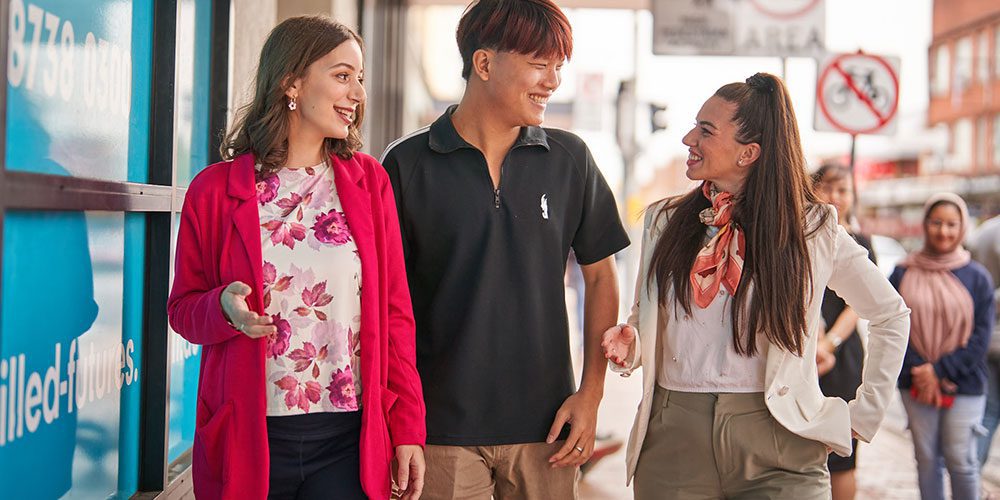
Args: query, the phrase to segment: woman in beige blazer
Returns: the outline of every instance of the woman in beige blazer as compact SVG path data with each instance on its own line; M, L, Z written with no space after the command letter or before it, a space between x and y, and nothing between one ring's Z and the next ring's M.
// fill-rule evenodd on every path
M761 72L742 82L722 86L701 108L695 126L683 139L689 150L686 176L703 184L685 195L656 203L647 210L635 302L628 323L611 328L604 334L603 345L613 369L627 376L644 363L643 396L628 444L627 481L635 480L635 498L830 498L830 486L826 460L828 452L850 455L852 434L866 443L875 435L893 392L907 342L910 310L867 256L867 252L839 225L833 207L819 203L808 181L792 104L781 79ZM871 324L862 383L853 402L824 397L819 387L815 362L822 296L829 286Z

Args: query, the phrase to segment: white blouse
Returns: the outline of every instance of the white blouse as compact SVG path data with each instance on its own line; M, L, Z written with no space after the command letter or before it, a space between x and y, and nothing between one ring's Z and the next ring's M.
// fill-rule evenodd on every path
M747 357L736 353L732 338L731 297L725 288L721 288L718 294L708 307L703 309L692 303L692 312L689 316L679 304L660 308L658 331L661 340L662 356L657 375L657 384L666 389L685 392L709 392L732 393L764 392L767 340L765 335L759 334L756 339L757 351L753 357Z

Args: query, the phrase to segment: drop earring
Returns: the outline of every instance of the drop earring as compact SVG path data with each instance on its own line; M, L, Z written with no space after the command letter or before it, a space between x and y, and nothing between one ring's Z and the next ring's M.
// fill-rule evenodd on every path
M297 104L294 97L291 97L288 103L288 108L291 112L292 111L296 110L297 106Z

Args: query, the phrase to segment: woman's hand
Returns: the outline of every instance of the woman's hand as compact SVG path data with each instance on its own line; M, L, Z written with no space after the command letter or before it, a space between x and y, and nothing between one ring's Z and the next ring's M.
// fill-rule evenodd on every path
M817 352L822 351L829 354L833 355L836 350L836 348L826 335L819 338L817 346Z
M234 281L227 286L220 295L220 302L223 314L228 322L237 330L251 338L258 338L275 334L277 329L268 315L259 315L249 309L246 299L252 292L252 287L240 281Z
M917 394L916 397L917 402L927 405L936 407L940 407L942 399L941 396L941 392L935 387L927 387L915 386Z
M635 330L629 325L625 324L621 324L609 328L602 336L602 341L601 345L604 350L604 354L607 359L622 367L626 366L625 360L628 358L635 340Z
M818 375L822 377L832 370L836 363L836 358L834 354L820 347L816 351L816 359Z
M917 391L916 400L921 403L932 406L939 407L941 403L941 391L940 382L931 363L924 363L911 369L912 382Z
M416 445L400 445L395 448L396 457L393 464L395 479L402 500L418 500L422 492L426 467L424 459L423 447Z
M920 387L931 386L938 387L939 381L933 366L931 363L925 363L911 368L911 375L914 383Z

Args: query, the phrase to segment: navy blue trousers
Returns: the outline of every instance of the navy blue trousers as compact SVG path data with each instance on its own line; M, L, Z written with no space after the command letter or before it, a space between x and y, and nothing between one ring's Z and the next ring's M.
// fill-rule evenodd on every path
M270 451L269 487L268 499L280 500L310 500L314 499L361 500L366 499L361 486L359 446L361 423L361 411L336 413L320 413L290 416L267 417L268 440Z

